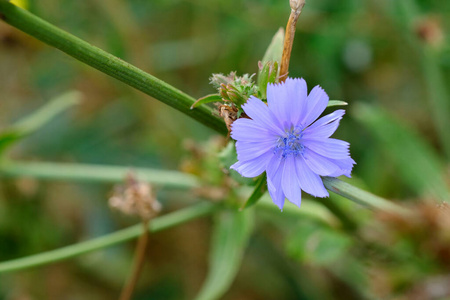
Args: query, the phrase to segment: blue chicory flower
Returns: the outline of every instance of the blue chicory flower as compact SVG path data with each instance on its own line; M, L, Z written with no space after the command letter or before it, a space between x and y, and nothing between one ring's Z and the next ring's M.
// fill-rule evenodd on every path
M349 143L341 140L330 138L337 128L345 111L341 109L316 120L320 116L327 106L329 99L324 90L319 86L314 87L308 96L306 82L302 79L287 78L286 83L274 84L269 84L267 88L267 104L252 95L242 107L245 113L251 118L241 118L235 121L232 125L231 137L236 140L236 147L238 162L230 167L245 177L256 177L266 171L268 190L273 201L282 210L286 198L297 206L301 205L301 190L317 197L325 197L329 196L320 176L327 176L336 177L342 175L349 177L355 161L350 157L349 148Z

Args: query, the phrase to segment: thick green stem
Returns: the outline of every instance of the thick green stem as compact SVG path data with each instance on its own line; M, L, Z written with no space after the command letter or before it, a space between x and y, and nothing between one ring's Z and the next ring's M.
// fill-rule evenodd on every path
M194 188L199 186L199 181L195 176L175 171L159 170L155 169L137 168L114 166L108 166L68 163L30 162L21 162L5 161L0 164L0 177L29 177L47 180L70 181L93 182L101 182L110 183L123 182L128 172L133 172L139 180L160 186L184 189Z
M330 177L323 177L323 182L326 188L331 191L344 197L355 202L368 207L374 209L391 213L408 214L408 210L397 205L382 198L372 194L368 192L355 187L347 183L336 178Z
M87 253L127 241L136 237L142 234L142 223L128 228L117 231L111 234L105 235L88 241L46 252L18 259L0 263L0 273L5 273L52 263ZM149 226L150 232L156 232L164 230L212 213L216 210L218 206L210 203L205 202L154 219Z
M0 1L0 19L45 43L62 51L78 60L135 88L169 105L222 134L227 134L227 130L223 121L212 115L212 111L205 106L191 110L190 107L195 101L195 99L177 89L134 66L58 28L28 12L6 1Z

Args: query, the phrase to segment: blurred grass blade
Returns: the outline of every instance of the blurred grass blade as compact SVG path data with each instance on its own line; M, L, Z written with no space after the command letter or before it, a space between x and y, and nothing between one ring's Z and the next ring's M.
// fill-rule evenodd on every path
M241 208L240 210L242 210L252 206L258 202L267 190L267 186L266 181L267 180L266 173L265 173L259 177L253 192L251 195Z
M81 101L82 94L77 91L69 91L51 100L46 104L28 116L20 120L8 128L0 132L0 153L15 142L28 135L36 131L51 120L54 117L58 114L77 104Z
M424 196L431 196L438 200L445 201L449 201L450 197L450 193L447 185L443 177L444 173L444 164L435 152L433 148L420 136L411 129L401 124L381 109L372 106L368 106L359 104L356 108L356 112L354 116L371 131L378 142L390 157L390 162L385 163L393 163L400 175L398 178L407 185L419 195Z
M120 59L62 30L26 11L6 1L0 1L0 12L1 20L40 40L45 43L62 51L78 60L135 88L176 109L224 135L229 133L223 121L212 114L210 109L205 106L200 107L194 110L189 109L195 101L195 99L163 81Z
M211 94L204 97L200 98L192 104L191 109L193 109L203 104L209 103L212 102L217 102L222 100L222 97L218 94Z
M142 233L142 223L122 230L83 242L30 256L3 262L0 263L0 274L29 268L52 263L59 261L118 244L137 237ZM189 221L212 213L216 211L219 206L208 203L200 203L184 209L153 219L148 227L151 232L158 232L184 223Z
M348 105L348 103L340 100L329 100L328 105L327 103L327 107L338 106L344 106Z
M97 165L74 163L33 162L25 162L3 161L0 164L0 177L29 177L38 179L58 181L104 182L105 183L111 183L122 182L129 172L133 172L138 179L159 186L184 189L199 187L199 182L196 176L176 171L142 168L136 168L116 166Z
M212 300L221 298L231 285L240 267L244 252L246 246L253 226L253 210L246 210L241 212L235 211L223 211L218 214L213 233L208 275L199 293L195 299L198 300Z

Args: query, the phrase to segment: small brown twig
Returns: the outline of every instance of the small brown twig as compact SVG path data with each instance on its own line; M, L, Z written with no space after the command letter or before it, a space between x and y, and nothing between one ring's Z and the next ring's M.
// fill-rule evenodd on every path
M129 173L126 178L124 186L116 186L113 196L109 200L109 205L125 214L139 216L142 221L143 231L137 243L134 258L132 271L122 290L119 300L130 300L138 281L145 262L146 252L149 241L149 221L160 211L161 207L157 199L153 188L148 183L139 182L133 173Z
M120 296L119 300L130 300L131 298L142 271L145 260L146 251L149 239L149 233L148 228L149 220L142 220L143 228L143 232L139 238L137 244L135 253L133 266L133 270L127 282L123 288Z
M295 34L296 29L296 25L303 8L305 4L305 0L290 0L291 11L289 19L286 28L285 38L284 41L282 57L280 67L280 82L284 82L288 76L288 72L291 53Z

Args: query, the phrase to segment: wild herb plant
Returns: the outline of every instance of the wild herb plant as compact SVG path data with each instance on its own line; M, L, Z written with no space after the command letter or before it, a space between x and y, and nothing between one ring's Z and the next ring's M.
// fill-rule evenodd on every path
M148 168L90 165L77 163L29 162L8 158L8 149L42 127L56 115L78 104L81 97L79 92L65 93L0 132L0 150L3 156L0 167L2 177L30 177L38 179L114 183L125 182L123 186L117 186L109 204L124 213L136 215L143 223L95 238L57 249L1 262L0 273L16 272L65 260L140 237L131 274L123 274L125 284L120 299L131 299L147 253L153 251L148 235L209 215L214 219L206 279L194 299L219 299L230 289L244 260L244 253L259 221L268 219L279 226L287 224L282 218L298 221L286 242L286 251L293 259L326 269L333 283L338 283L352 299L384 297L388 295L413 295L415 290L426 293L429 281L417 282L425 277L422 268L431 268L430 275L448 274L450 258L450 242L448 232L449 211L446 202L450 199L449 185L444 170L450 156L450 137L446 132L450 114L448 95L436 58L434 44L439 42L424 23L418 29L423 43L423 63L430 92L431 110L443 155L439 156L430 144L408 127L401 124L380 108L362 104L356 105L355 117L371 131L380 144L387 145L387 154L400 171L401 180L416 194L428 200L406 205L382 198L360 188L358 179L338 179L342 174L350 178L355 162L350 155L351 144L331 137L345 113L341 108L323 116L325 108L347 105L343 100L331 100L320 86L308 90L306 74L291 74L289 67L295 29L305 2L301 0L290 0L291 11L285 33L282 29L275 34L262 59L254 62L255 69L239 75L232 67L210 77L213 93L197 99L136 67L56 27L12 3L2 0L0 4L0 18L8 24L90 66L174 108L213 130L221 137L200 145L190 145L183 172ZM198 201L174 212L167 213L157 200L155 187L192 191L198 197ZM368 264L379 263L384 268L374 269L391 281L385 291L377 291L377 284L364 271ZM344 299L344 295L313 291L305 293L312 299ZM398 278L388 268L411 268L411 275ZM414 9L405 11L405 25L412 22ZM368 252L377 252L380 257L365 258ZM343 198L327 198L331 192ZM423 299L435 299L430 291ZM405 1L404 7L415 1ZM299 207L285 203L286 199ZM444 278L443 287L450 281Z

